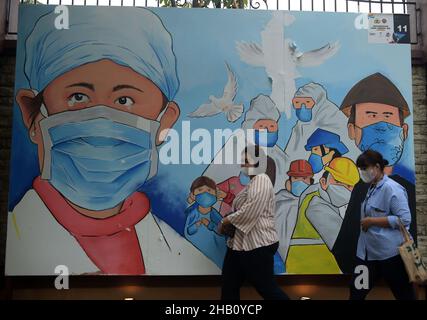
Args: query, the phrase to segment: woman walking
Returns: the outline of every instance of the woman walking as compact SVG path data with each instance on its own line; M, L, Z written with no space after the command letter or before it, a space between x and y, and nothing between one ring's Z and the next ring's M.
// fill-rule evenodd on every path
M275 207L274 191L275 173L275 163L270 157L263 155L262 149L255 145L255 156L251 156L247 147L243 154L245 162L241 166L250 178L249 184L235 197L232 205L233 213L223 218L219 226L219 231L224 234L230 227L235 229L234 236L228 240L228 247L223 266L222 273L223 278L222 295L222 300L240 300L240 287L246 279L250 282L264 299L275 300L289 300L288 296L280 289L274 278L274 256L278 248L278 237L276 233L274 217ZM266 171L256 175L259 163L254 165L256 159L261 159L262 156L266 157Z
M374 285L376 280L382 276L389 286L396 299L401 300L415 300L415 294L414 289L408 278L403 261L400 256L398 248L403 243L403 237L400 230L401 224L408 229L411 222L411 214L409 209L407 193L402 186L384 174L384 168L388 163L377 151L367 150L358 157L356 164L359 169L361 178L364 182L370 184L368 192L364 201L361 206L361 231L358 241L356 263L356 270L353 277L350 290L350 299L363 301ZM358 279L361 269L369 271L369 281L363 285ZM361 268L357 266L366 266Z

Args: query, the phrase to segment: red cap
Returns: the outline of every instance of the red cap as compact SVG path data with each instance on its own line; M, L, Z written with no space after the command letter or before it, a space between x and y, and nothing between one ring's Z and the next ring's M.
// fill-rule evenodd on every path
M308 161L304 160L296 160L291 162L289 169L288 173L287 171L288 176L293 177L306 177L313 176L314 174L311 166Z

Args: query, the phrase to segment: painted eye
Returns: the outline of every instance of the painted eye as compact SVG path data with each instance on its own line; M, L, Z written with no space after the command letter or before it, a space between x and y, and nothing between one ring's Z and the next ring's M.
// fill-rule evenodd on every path
M71 106L72 106L78 103L82 103L87 102L89 101L89 97L86 95L82 93L73 93L68 99L68 105Z
M114 102L119 104L121 105L130 106L132 106L134 103L133 99L129 98L131 97L122 96L124 97L120 97Z

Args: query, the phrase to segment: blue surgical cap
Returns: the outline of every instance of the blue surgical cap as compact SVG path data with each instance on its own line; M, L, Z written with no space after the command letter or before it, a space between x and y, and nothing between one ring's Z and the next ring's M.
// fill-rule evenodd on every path
M25 47L26 51L24 71L31 88L41 92L52 80L68 71L85 64L103 59L108 59L118 64L129 67L152 81L163 93L169 101L173 100L178 90L179 84L176 67L176 58L173 51L171 35L166 29L159 17L149 10L142 8L107 8L73 7L69 6L69 29L55 29L55 20L59 15L53 11L38 19L33 29L26 40Z

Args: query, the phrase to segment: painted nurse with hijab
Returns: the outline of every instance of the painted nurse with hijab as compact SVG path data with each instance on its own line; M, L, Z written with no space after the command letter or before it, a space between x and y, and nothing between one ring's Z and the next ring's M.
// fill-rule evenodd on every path
M7 245L6 275L53 274L57 265L67 265L71 274L95 273L108 274L172 274L219 273L219 268L173 229L150 212L150 201L145 194L137 191L156 174L158 162L158 148L179 117L180 109L174 100L179 84L171 36L157 16L149 10L140 8L122 9L69 7L69 30L54 29L55 12L51 12L38 19L25 42L25 59L24 70L28 83L28 88L17 88L16 97L29 138L37 147L40 175L35 178L32 185L9 215Z

